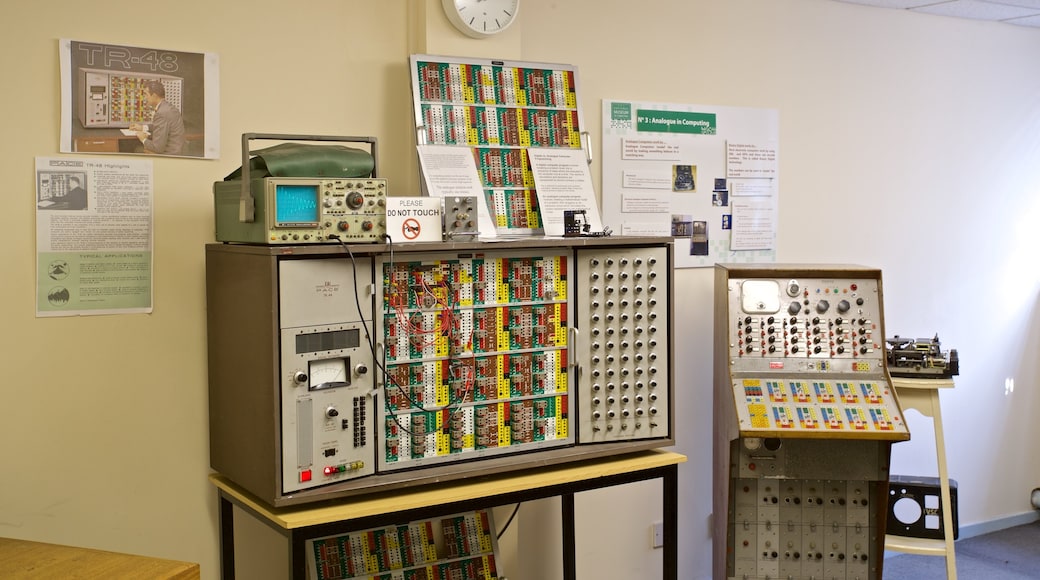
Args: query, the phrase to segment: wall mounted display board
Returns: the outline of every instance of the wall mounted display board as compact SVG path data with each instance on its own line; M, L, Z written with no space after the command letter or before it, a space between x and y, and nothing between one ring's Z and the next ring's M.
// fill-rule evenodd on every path
M704 267L719 262L774 262L779 192L778 150L778 114L776 110L698 105L603 100L602 201L604 225L623 235L670 235L676 238L676 267Z

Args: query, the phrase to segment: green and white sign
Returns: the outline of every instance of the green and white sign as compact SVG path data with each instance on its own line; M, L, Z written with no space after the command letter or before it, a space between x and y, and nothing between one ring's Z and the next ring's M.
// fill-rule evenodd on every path
M717 133L716 115L711 113L690 112L671 110L655 110L639 109L636 113L636 130L640 132L650 132L713 135Z

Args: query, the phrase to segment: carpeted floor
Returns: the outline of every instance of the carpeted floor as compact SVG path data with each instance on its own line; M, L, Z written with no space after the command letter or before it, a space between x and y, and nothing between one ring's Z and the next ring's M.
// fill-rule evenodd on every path
M954 546L958 580L1035 580L1040 578L1040 520L1031 523L957 541ZM902 554L885 559L883 566L883 580L938 580L946 578L946 563L944 557Z

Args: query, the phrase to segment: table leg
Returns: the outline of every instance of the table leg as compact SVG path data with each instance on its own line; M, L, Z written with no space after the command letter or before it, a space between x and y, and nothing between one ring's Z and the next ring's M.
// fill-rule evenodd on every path
M233 505L222 493L218 493L218 516L220 532L220 557L221 579L226 580L234 580L235 576L234 520Z
M303 533L290 530L288 534L288 538L290 546L289 557L289 577L293 580L306 580L307 575L305 554L306 540Z
M663 491L663 576L664 580L677 580L678 540L678 512L677 508L678 490L678 465L670 465L665 471L662 477Z
M576 559L575 552L576 548L575 535L575 505L573 492L561 495L562 511L563 555L563 576L564 580L577 580L576 567Z
M949 482L949 477L945 451L944 436L939 395L938 391L934 390L931 395L933 426L940 482L940 498L943 517L943 528L946 553L947 580L957 580L953 527L951 492Z

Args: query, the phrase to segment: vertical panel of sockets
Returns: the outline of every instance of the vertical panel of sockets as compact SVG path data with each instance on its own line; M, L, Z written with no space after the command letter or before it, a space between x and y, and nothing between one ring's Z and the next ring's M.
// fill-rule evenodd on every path
M729 525L733 555L729 577L737 580L773 578L830 578L850 580L866 580L873 577L877 559L871 556L871 549L876 541L877 528L871 526L869 481L860 481L771 478L739 478L734 480L730 512L733 518Z
M586 443L655 438L668 436L669 375L669 270L667 246L588 249L579 250L576 262L576 292L579 297L576 324L580 338L574 354L579 368L578 399L579 442Z
M500 82L498 83L501 88L501 97L498 104L511 105L515 105L517 101L516 89L517 81L514 74L515 69L511 67L499 67L500 78Z
M430 143L435 144L447 143L446 126L444 122L444 108L440 105L432 104L427 107L428 117L428 130L432 132L432 138Z

